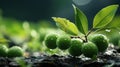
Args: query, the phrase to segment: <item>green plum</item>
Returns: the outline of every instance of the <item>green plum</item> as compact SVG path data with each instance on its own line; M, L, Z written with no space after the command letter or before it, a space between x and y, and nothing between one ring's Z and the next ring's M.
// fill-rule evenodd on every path
M71 45L70 43L71 41L70 35L69 37L66 33L65 35L63 35L59 36L56 43L59 49L64 50L68 49Z
M96 45L94 43L90 42L87 42L83 44L82 47L81 52L82 50L83 55L87 57L92 58L97 55L98 51L98 49Z
M96 44L95 45L98 47L98 51L100 52L104 52L107 48L109 43L107 37L105 35L101 34L97 34L92 37L92 42Z
M0 57L6 57L7 55L8 48L4 45L0 44Z
M69 49L69 53L73 56L78 56L82 54L81 49L83 44L82 40L77 38L73 38L72 40L71 38L71 44L70 42L71 46Z
M45 40L45 44L47 47L47 48L51 49L55 49L57 47L56 43L58 36L58 34L54 34L52 33L47 35L46 34Z
M17 46L12 46L14 47L9 48L7 55L9 57L22 57L23 55L23 51L21 47Z

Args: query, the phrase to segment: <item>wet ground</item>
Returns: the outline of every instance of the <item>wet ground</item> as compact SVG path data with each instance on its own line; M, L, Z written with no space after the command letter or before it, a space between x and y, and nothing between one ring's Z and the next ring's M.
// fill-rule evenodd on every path
M19 60L21 61L17 62L13 59L15 58L5 58L1 57L0 60L0 67L23 67L21 66L26 67L120 67L120 49L118 47L114 47L112 44L106 51L105 53L99 53L98 56L97 60L92 60L89 58L83 57L85 56L81 56L78 58L77 56L77 58L70 56L64 56L54 55L50 56L46 55L32 56L26 58L24 57L19 58ZM23 64L19 64L19 62L20 62Z

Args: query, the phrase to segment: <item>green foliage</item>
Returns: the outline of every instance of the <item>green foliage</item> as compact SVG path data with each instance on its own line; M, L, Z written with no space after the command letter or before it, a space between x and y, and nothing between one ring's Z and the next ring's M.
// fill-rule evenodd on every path
M108 24L107 23L106 28L119 28L120 30L120 16L115 16L112 21Z
M114 17L116 12L118 8L118 5L111 5L104 8L99 11L95 16L93 22L93 26L89 32L88 31L88 22L87 18L83 12L79 9L73 5L75 14L75 19L76 27L75 24L73 28L72 26L74 25L72 24L67 25L67 23L70 23L70 21L62 18L54 18L56 17L53 18L54 20L57 24L59 28L68 33L73 34L73 31L71 30L74 30L74 34L76 30L77 35L79 34L77 32L81 32L82 33L86 36L88 36L95 28L100 29L105 28L105 26L109 26L111 28L112 27L116 27L117 26L118 28L119 24L117 21L114 25L114 23L110 23ZM80 31L77 31L77 27L78 29Z
M75 22L77 27L81 33L86 34L88 33L88 22L87 18L83 12L79 9L73 5L75 14Z
M108 32L111 36L116 28L118 32L119 30L118 28L120 27L119 22L120 21L114 21L114 20L119 20L118 18L114 19L113 19L117 10L118 9L118 5L111 5L104 8L99 11L95 16L93 22L93 26L88 32L88 21L86 16L80 9L73 5L75 14L75 24L77 25L75 25L71 22L70 21L65 19L66 18L59 18L53 17L53 19L56 23L56 24L59 28L67 33L71 34L75 34L78 36L71 36L72 39L71 40L71 42L69 38L70 36L66 38L65 36L61 37L59 40L59 37L57 41L59 49L62 49L67 46L65 45L68 44L69 44L67 40L69 39L69 43L70 41L71 43L70 47L66 47L68 48L69 48L69 53L74 56L78 56L81 55L81 50L84 55L84 56L89 57L94 60L95 58L96 60L98 52L103 52L107 49L109 42L108 43L108 38L104 35L102 34L106 34L107 36ZM79 39L83 40L83 44L79 41L72 40L75 39L73 38L77 39L75 38L81 38ZM84 36L80 35L81 33L84 34ZM112 32L111 34L111 30L113 30ZM113 21L113 23L112 21L111 23L112 19ZM111 37L110 35L109 38ZM79 46L81 46L82 44L82 47ZM80 33L78 33L79 31ZM115 22L117 23L114 23ZM99 33L101 34L98 34Z
M32 40L34 41L27 42L27 43L23 45L23 49L25 50L29 50L29 52L31 52L42 51L42 49L44 49L43 45L41 44L43 43L41 43L35 39L37 41ZM26 47L27 45L27 49ZM32 49L32 50L31 51L31 49Z
M102 44L105 44L101 42L97 36L98 40L96 38L94 39L100 42L100 47L100 48L94 46L98 44L92 45L94 44L90 45L88 38L89 35L90 37L96 34L103 34L106 36L107 36L111 43L116 44L118 45L120 40L119 33L118 33L120 29L120 16L117 16L114 18L116 12L118 8L118 5L111 5L100 10L95 16L93 22L93 26L89 31L88 28L88 21L86 16L80 9L73 5L75 13L75 24L67 19L66 18L54 17L53 16L53 20L57 23L56 24L61 30L52 26L53 25L49 24L51 22L45 21L38 21L41 23L35 23L35 24L27 22L26 20L25 22L14 20L16 19L10 19L2 18L0 15L0 32L3 34L0 34L0 43L7 43L11 42L21 46L25 51L34 52L38 52L38 51L49 54L54 54L56 53L60 55L64 55L64 52L62 50L66 51L66 55L67 53L67 48L69 52L72 56L78 56L82 54L81 51L82 48L83 54L87 57L96 58L97 53L98 53L97 49L105 50L103 48L103 47L108 48L104 45ZM60 36L56 42L56 38L52 37L50 37L50 40L51 42L47 43L51 46L47 47L46 46L48 45L44 45L45 43L43 42L46 35L52 32L53 34L54 32L61 35ZM18 54L22 52L20 51L17 52L17 49L13 50L15 49L10 48L8 52L10 57L12 57L19 56L17 55L12 56L16 53ZM81 42L82 41L75 41L72 39L78 39L82 40L83 43L81 44ZM50 45L55 45L54 50L48 48L54 48ZM89 48L86 50L84 47ZM52 41L52 39L55 39L55 42L54 40ZM24 63L23 62L23 67L24 67ZM83 47L80 45L85 46ZM68 35L69 33L71 35ZM87 46L85 45L86 43L87 45ZM92 50L91 51L91 52L88 51ZM62 35L65 34L67 35ZM67 32L68 34L66 34ZM5 36L5 40L4 38ZM87 44L88 42L89 44ZM0 48L2 48L1 46ZM58 49L62 49L60 50ZM114 35L116 36L113 36ZM59 48L56 48L57 47ZM12 51L14 52L11 52ZM90 54L91 53L93 54Z
M25 32L20 21L19 21L12 19L3 18L0 23L0 31L8 35L15 36L16 34L22 36L24 36ZM18 32L18 30L19 30L19 31ZM14 32L14 33L13 34L13 32Z
M76 28L75 24L64 18L58 18L60 17L56 18L58 17L52 17L53 19L56 23L59 28L68 33L74 35L78 35L79 32L78 31L77 26Z
M93 24L93 28L102 28L112 21L113 17L114 17L116 12L118 8L118 5L111 5L109 6L104 8L98 12L94 18Z

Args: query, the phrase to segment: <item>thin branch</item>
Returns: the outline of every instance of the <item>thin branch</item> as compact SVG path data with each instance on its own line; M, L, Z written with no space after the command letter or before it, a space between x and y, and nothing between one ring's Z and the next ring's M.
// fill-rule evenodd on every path
M88 35L92 32L94 28L89 29L91 30L86 34L86 37L88 37Z
M86 41L84 39L79 36L71 36L71 38L78 38L84 41Z
M87 36L85 36L85 42L88 42Z

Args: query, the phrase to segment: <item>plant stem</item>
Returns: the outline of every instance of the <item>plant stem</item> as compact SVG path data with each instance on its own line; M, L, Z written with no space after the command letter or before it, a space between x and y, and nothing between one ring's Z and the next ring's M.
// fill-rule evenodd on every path
M85 39L83 39L79 36L75 37L76 36L71 36L71 38L81 38L79 39L83 40L83 42L88 42L88 38L87 38L89 34L93 31L94 28L91 28L89 32L85 35Z
M85 40L79 36L71 36L71 38L78 38L84 41L82 42L85 42Z
M88 35L92 32L94 28L89 29L91 30L86 34L86 37L88 37Z
M93 31L94 28L91 28L89 32L85 35L85 42L88 42L88 38L87 38L89 34Z
M85 42L88 42L87 36L85 36Z

